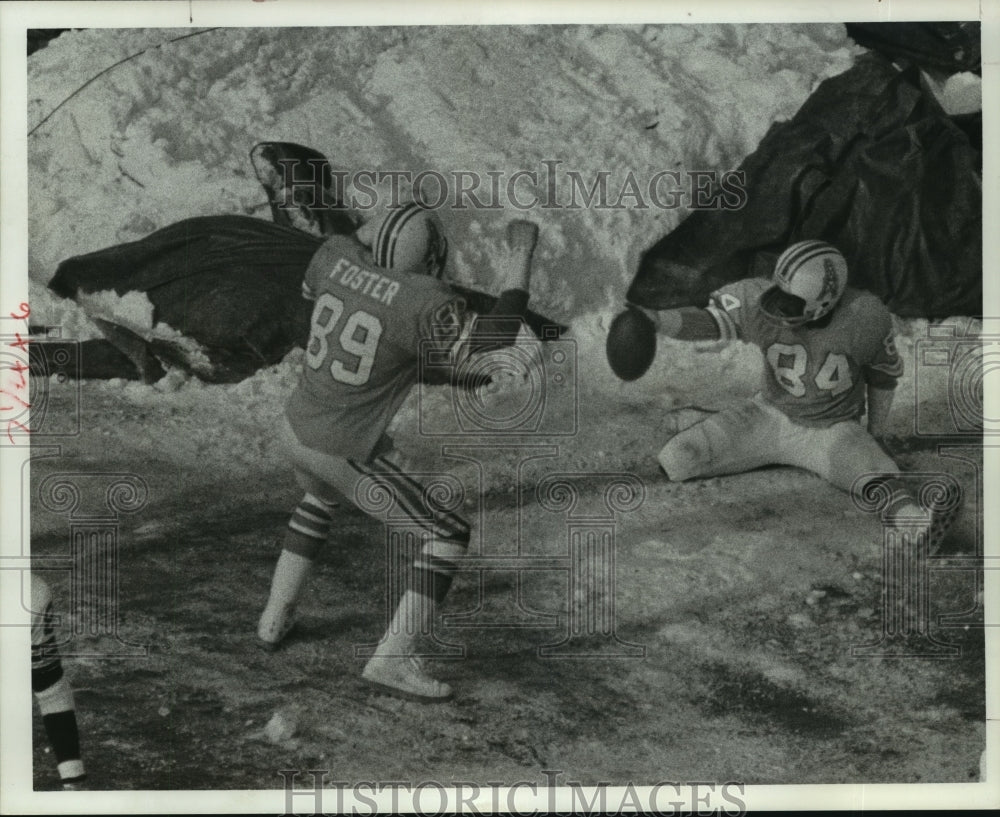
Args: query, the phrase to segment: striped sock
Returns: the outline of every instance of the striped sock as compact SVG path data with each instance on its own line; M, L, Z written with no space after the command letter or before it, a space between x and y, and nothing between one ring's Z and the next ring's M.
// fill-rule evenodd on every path
M46 733L56 758L60 778L64 781L78 780L86 776L81 758L79 737L72 689L66 677L61 677L55 683L34 693L39 705Z
M456 567L455 563L423 553L414 561L412 579L413 583L412 588L416 593L431 599L439 605L443 602L451 586Z
M323 501L311 494L306 494L296 507L288 523L289 528L305 535L317 538L325 539L329 532L332 520L331 511L334 505Z
M326 542L332 523L331 510L333 506L307 493L294 510L289 520L284 543L284 549L310 559L314 558L320 548Z

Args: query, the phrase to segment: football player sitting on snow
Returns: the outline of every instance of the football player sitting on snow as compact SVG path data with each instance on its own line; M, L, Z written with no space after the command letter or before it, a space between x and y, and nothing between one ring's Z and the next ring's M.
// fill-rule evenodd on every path
M405 513L420 544L393 621L362 674L367 681L395 695L425 702L444 701L452 695L449 687L427 675L420 660L420 639L430 636L436 606L443 602L459 560L470 542L470 525L457 514L435 506L422 485L398 467L386 431L411 388L417 383L424 354L451 365L439 367L450 383L471 354L515 343L527 307L531 260L538 228L526 221L513 221L508 227L509 255L501 262L504 290L486 320L480 319L442 278L448 242L436 215L412 202L364 224L354 236L332 236L317 250L304 276L303 295L314 304L301 377L287 404L279 434L304 494L290 519L272 582L269 600L259 622L258 635L265 649L277 648L292 626L295 606L311 568L334 523L333 508L345 499L369 512L360 498L372 492L395 499L396 515Z
M808 240L792 244L777 259L772 280L753 277L722 286L711 294L707 308L689 307L657 311L631 305L612 322L607 348L610 365L622 379L635 379L645 372L655 355L656 333L683 340L744 340L761 348L765 361L762 390L756 396L718 412L689 410L677 413L677 432L663 447L657 458L668 479L677 481L743 472L767 465L790 465L810 470L843 490L860 490L859 477L899 473L899 468L880 443L903 364L895 347L891 315L877 296L847 286L848 272L845 258L835 247L822 241ZM899 517L923 514L902 487L886 476L894 493L892 512ZM931 522L931 548L937 545L955 514L954 510ZM859 422L867 410L867 431Z

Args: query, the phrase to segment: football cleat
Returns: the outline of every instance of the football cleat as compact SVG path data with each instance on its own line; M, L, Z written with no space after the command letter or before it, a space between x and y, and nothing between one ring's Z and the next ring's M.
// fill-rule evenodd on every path
M820 319L832 311L842 296L847 285L848 273L846 261L840 251L826 242L815 240L793 243L777 259L773 277L773 286L763 293L760 301L761 309L769 318L788 326L798 326Z
M265 651L270 652L276 651L289 634L293 631L296 625L293 606L286 606L275 614L266 609L261 617L257 630L258 646Z
M372 248L374 264L383 269L418 273L440 278L444 270L447 257L447 242L442 225L436 215L416 203L412 202L390 211L376 228Z
M425 671L424 662L418 656L374 656L369 660L362 673L362 678L378 691L407 700L425 703L434 703L445 702L451 699L453 694L450 685L431 678Z
M61 783L63 790L69 791L84 790L88 788L86 775L82 775L74 777L62 779Z

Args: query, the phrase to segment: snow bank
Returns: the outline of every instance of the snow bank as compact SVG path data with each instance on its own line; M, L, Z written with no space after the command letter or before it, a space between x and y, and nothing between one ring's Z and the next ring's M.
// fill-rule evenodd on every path
M122 58L139 53L81 90L30 136L31 278L44 283L63 258L140 237L181 218L218 213L269 214L248 160L249 149L261 139L306 143L328 155L337 168L481 173L543 172L546 160L591 181L600 171L611 171L609 188L619 190L629 171L645 181L661 170L730 170L757 145L771 123L794 113L820 80L846 70L855 51L840 25L631 27L228 29L198 33L174 30L90 30L66 33L29 59L29 129L92 77ZM681 220L685 210L649 208L532 209L528 214L543 227L538 257L538 302L569 316L606 304L628 285L640 252ZM489 283L488 238L498 238L512 211L443 208L441 215L448 223L463 280Z

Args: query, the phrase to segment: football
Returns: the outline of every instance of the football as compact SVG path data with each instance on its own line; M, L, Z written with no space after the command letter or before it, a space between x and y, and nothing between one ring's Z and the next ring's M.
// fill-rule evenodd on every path
M655 357L656 351L656 331L654 323L649 317L636 307L630 305L615 317L609 330L606 345L606 353L609 364L614 373L622 380L631 381L640 378L648 369Z

